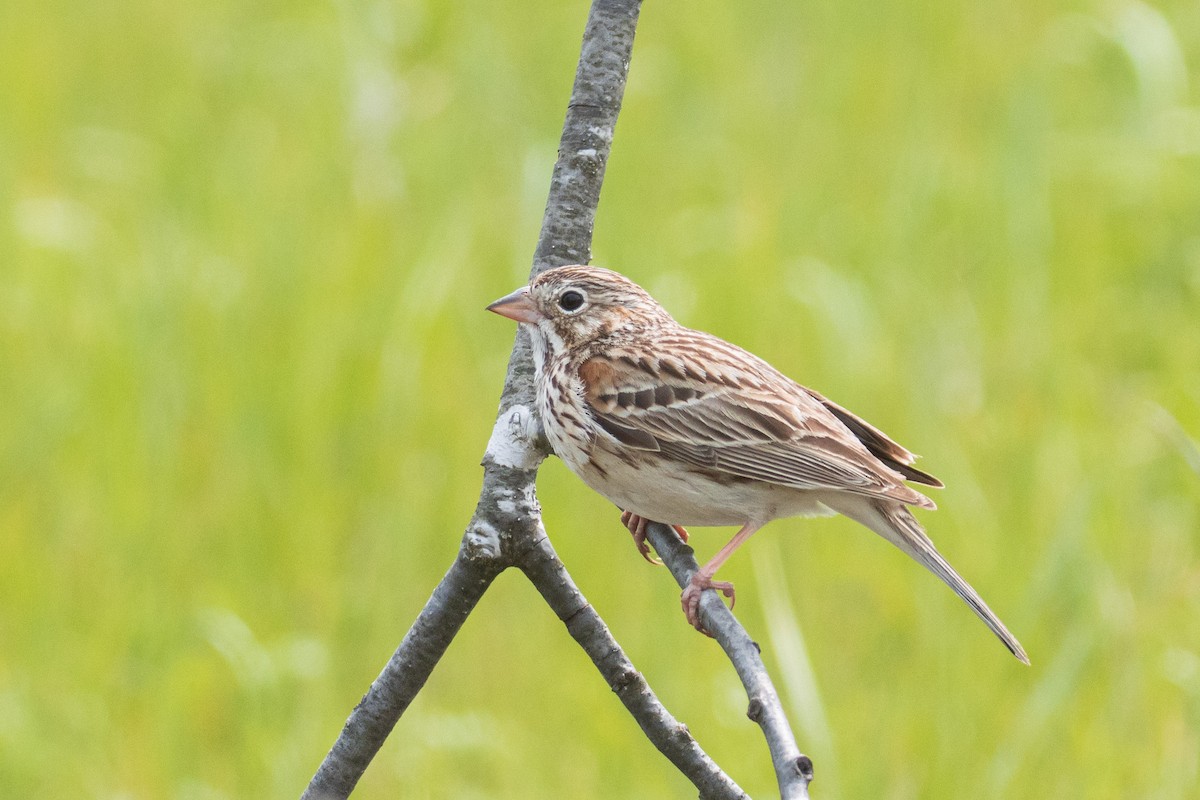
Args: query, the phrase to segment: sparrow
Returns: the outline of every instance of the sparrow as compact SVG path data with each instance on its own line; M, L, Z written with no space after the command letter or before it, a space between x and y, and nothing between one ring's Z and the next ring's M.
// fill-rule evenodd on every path
M914 466L916 456L875 427L815 391L802 386L750 352L710 334L682 326L640 286L615 271L574 264L542 271L527 285L488 305L486 309L520 323L530 334L535 371L536 407L552 450L584 483L622 509L622 518L644 558L650 559L644 531L648 520L669 525L686 541L686 526L739 526L731 540L691 578L680 599L688 623L705 632L698 615L701 591L715 589L734 601L734 585L713 577L736 550L769 521L786 517L842 514L882 536L946 583L1022 663L1030 663L1021 645L975 591L941 555L909 508L935 509L934 502L905 482L940 488L943 482Z

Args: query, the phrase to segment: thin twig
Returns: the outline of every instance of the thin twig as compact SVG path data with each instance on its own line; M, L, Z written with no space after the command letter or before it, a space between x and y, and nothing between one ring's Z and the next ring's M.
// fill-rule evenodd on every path
M395 653L350 717L303 796L303 800L341 800L347 798L382 743L424 683L462 623L499 572L518 565L565 624L654 745L696 785L702 798L730 800L747 796L701 749L688 732L662 705L568 575L546 537L534 491L537 469L549 451L533 409L533 372L527 336L519 332L510 359L497 420L483 461L484 477L480 499L457 558ZM565 263L588 263L594 217L625 84L641 0L593 0L531 274ZM769 681L752 683L744 677L753 707L760 706L772 753L787 757L795 742L775 729L785 723ZM754 646L730 615L728 623L713 622L721 641L739 652ZM707 615L712 598L701 601ZM784 798L807 796L785 791ZM741 654L734 663L751 663Z
M747 716L760 725L769 748L782 800L808 800L808 783L813 779L813 765L810 758L800 753L780 700L762 660L758 644L753 641L715 590L702 592L700 607L701 620L730 658L747 692L749 700ZM647 526L648 539L681 588L686 587L692 576L699 568L692 549L669 527L655 523Z
M533 376L527 336L518 334L510 360L496 424L483 461L484 481L476 513L464 537L458 559L435 590L416 622L351 716L302 797L306 800L347 798L372 759L494 577L521 559L523 569L594 661L608 683L657 747L695 784L705 798L744 798L744 793L697 745L685 728L660 703L575 586L545 537L534 493L536 470L549 451L533 413ZM596 0L590 14L533 267L533 274L557 264L589 261L593 221L623 91L640 4L635 0Z
M706 800L748 800L748 796L711 759L698 745L687 730L659 701L640 672L636 670L597 613L580 592L546 539L541 539L521 560L519 566L566 626L570 634L587 653L610 687L636 720L649 740L699 789L700 797Z
M465 547L434 592L392 657L351 714L334 745L322 763L302 796L302 800L329 800L348 797L369 764L400 717L423 686L445 650L496 575L495 564L491 559L472 559Z

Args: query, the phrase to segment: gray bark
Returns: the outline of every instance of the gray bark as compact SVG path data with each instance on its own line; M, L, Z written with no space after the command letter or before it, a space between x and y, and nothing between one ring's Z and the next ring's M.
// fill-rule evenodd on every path
M697 787L701 798L736 799L748 796L706 755L682 724L663 706L574 583L546 537L534 492L537 469L549 452L534 411L533 372L527 336L519 333L512 351L495 427L483 460L484 476L480 498L456 559L383 670L353 712L301 799L347 798L379 748L422 686L464 621L498 574L511 567L519 568L546 600L654 745ZM640 6L639 0L595 0L590 11L531 275L554 266L589 262L594 218L624 88ZM812 764L798 752L778 699L752 641L711 591L701 603L705 620L734 663L749 693L752 715L764 730L784 798L806 797ZM666 528L652 525L652 542L677 579L697 569L690 550Z
M727 654L746 689L749 701L747 716L760 725L767 742L781 795L784 800L808 800L808 783L813 779L813 765L810 758L800 753L777 693L761 658L759 646L750 637L715 591L707 591L702 594L700 609L701 621ZM672 529L665 525L654 523L647 526L648 539L681 588L686 587L692 576L699 568L691 547L682 542Z

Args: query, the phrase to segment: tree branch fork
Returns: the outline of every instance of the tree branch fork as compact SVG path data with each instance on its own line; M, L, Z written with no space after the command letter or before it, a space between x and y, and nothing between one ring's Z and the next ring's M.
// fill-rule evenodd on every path
M551 452L534 409L533 370L527 334L519 331L510 358L496 422L484 453L481 495L455 559L396 650L351 715L302 796L302 800L347 798L380 747L421 688L470 613L499 574L515 566L530 580L656 748L691 781L705 800L741 800L749 796L704 752L688 731L662 704L574 582L554 550L544 528L535 489L537 470ZM562 264L589 262L593 222L623 92L641 0L593 0L531 274ZM713 590L702 593L700 618L730 659L748 693L748 716L762 728L783 800L807 800L813 762L800 753L757 646ZM654 522L646 528L649 540L682 589L699 568L692 550L668 527Z

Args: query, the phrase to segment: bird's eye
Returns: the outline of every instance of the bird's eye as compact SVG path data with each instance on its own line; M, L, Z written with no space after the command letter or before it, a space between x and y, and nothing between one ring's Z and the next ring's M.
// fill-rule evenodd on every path
M561 294L558 300L559 307L568 313L577 311L584 305L585 299L583 294L576 290L567 290Z

